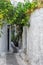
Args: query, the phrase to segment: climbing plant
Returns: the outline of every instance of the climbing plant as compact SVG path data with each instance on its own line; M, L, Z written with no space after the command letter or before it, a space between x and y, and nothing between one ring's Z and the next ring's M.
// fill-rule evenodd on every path
M24 3L20 3L20 2L17 5L16 7L11 4L10 0L0 0L0 26L2 28L5 22L7 24L13 25L16 24L16 25L19 25L19 28L21 28L21 32L24 25L27 25L30 26L29 19L30 19L30 16L31 14L36 9L41 7L41 3L36 1L30 3L28 0L27 2ZM43 4L43 3L42 4ZM42 5L43 6L43 5ZM22 32L21 33L22 33ZM19 36L19 35L18 36Z
M30 16L33 11L38 8L38 9L43 6L43 5L41 6L41 3L36 1L30 3L28 0L27 2L24 3L21 3L19 2L16 7L11 4L10 0L0 0L0 26L2 28L5 22L7 24L13 25L16 24L18 26L18 24L20 29L19 29L20 31L19 32L21 32L21 33L18 33L17 37L18 36L19 39L21 35L23 30L22 30L23 29L23 26L27 25L30 26L30 23L29 24ZM42 3L43 4L43 3Z
M12 5L9 1L5 0L0 0L0 26L1 26L6 22L6 23L11 23L13 19L13 18L14 14L13 16L14 12L14 9ZM6 21L5 22L4 22L2 21Z
M7 24L12 24L23 25L21 26L27 25L27 23L30 18L31 13L37 8L41 5L38 4L41 4L36 1L31 3L29 1L24 3L21 3L19 2L16 7L11 4L10 0L0 0L0 26L1 26L6 22ZM2 21L6 21L5 22L4 22Z

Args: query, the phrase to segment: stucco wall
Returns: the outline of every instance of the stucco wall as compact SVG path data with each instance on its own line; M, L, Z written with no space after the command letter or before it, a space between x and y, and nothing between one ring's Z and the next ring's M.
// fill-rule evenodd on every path
M43 65L43 8L41 8L36 10L31 14L30 21L30 28L27 28L27 52L29 63L29 65Z
M4 25L2 29L2 31L0 39L0 53L5 52L7 52L7 25ZM0 28L0 30L1 30L1 29Z
M27 49L27 26L24 26L23 29L22 40L22 48L25 53L26 53Z

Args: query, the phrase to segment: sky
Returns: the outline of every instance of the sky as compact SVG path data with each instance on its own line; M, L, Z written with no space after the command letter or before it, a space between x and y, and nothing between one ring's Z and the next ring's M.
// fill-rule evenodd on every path
M23 2L25 1L23 0L10 0L12 1ZM32 0L29 1L31 2Z
M10 0L13 5L16 6L18 2L20 2L24 3L24 0ZM32 2L32 0L29 1Z

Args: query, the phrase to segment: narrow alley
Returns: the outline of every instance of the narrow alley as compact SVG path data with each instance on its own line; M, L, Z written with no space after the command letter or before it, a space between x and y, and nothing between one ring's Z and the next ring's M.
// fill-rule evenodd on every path
M9 54L4 54L0 55L0 65L26 65L24 61L17 55L19 54L13 53L15 54L10 53L12 54L7 53Z

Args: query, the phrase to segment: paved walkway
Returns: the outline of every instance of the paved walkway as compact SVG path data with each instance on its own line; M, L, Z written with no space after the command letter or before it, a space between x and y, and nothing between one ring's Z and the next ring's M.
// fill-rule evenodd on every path
M11 54L7 53L9 54L5 54L3 55L2 53L2 57L0 54L0 65L26 65L28 64L24 62L22 58L21 60L21 56L20 58L19 54L16 53L12 54Z
M19 65L17 61L16 56L13 54L10 54L6 55L6 64L9 65Z
M4 56L0 56L0 65L19 65L16 58L14 54L8 54Z

